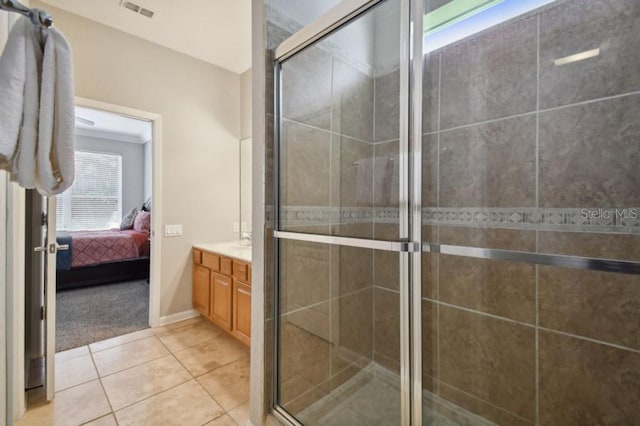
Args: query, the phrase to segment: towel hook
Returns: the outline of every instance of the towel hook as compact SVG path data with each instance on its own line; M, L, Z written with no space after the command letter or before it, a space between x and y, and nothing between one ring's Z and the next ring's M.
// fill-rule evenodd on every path
M0 0L0 10L5 10L5 11L18 13L30 19L33 24L48 28L53 25L53 19L49 13L42 9L36 8L31 9L25 6L16 0Z

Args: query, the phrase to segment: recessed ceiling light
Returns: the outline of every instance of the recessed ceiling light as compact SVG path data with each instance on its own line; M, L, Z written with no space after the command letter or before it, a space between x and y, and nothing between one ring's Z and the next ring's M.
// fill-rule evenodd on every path
M575 62L584 60L598 56L600 53L600 49L599 48L590 50L571 55L561 58L554 60L555 66L560 66Z

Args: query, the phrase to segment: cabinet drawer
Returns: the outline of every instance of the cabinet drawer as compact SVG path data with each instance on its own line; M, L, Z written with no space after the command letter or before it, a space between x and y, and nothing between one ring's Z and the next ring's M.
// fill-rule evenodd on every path
M198 249L193 249L192 251L193 263L196 264L202 264L202 251Z
M227 275L232 275L232 260L229 258L220 257L220 272Z
M233 277L243 282L248 283L249 281L249 265L246 263L234 260L233 263Z
M206 252L202 252L202 265L214 271L219 271L220 269L220 256L217 255L212 253Z

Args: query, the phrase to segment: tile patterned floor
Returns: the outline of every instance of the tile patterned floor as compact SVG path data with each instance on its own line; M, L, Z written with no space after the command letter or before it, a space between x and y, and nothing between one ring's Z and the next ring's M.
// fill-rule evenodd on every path
M94 426L131 425L229 426L246 425L249 414L249 349L200 317L167 326L144 330L56 354L56 398L51 404L36 403L16 425L23 426L63 425L68 426L90 425Z

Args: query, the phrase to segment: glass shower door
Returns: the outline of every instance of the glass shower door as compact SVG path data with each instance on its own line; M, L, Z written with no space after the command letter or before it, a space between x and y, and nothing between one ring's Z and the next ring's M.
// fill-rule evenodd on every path
M437 1L425 1L423 58L422 219L422 354L423 424L515 424L522 425L637 424L640 420L640 209L640 49L640 3L633 1L506 1L498 2L475 2Z
M399 54L408 50L408 19L400 19L408 10L408 1L388 0L380 2L343 2L343 6L361 4L340 25L332 26L325 36L309 41L302 38L287 41L278 48L276 70L278 106L277 117L277 222L275 236L277 242L276 335L276 409L290 420L306 424L373 425L407 424L409 398L402 386L408 387L409 369L403 358L409 356L407 315L402 314L408 302L407 285L400 285L408 270L408 257L399 241L407 237L408 223L406 184L407 152L407 104L400 101L408 92L407 58Z
M284 42L276 53L276 177L275 349L277 411L295 423L344 425L447 424L636 424L640 418L640 339L640 174L640 49L640 4L630 0L593 1L575 0L392 0L382 1L347 0L332 15L335 22L319 21Z

